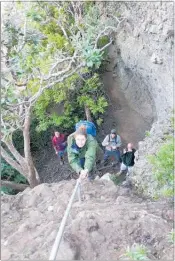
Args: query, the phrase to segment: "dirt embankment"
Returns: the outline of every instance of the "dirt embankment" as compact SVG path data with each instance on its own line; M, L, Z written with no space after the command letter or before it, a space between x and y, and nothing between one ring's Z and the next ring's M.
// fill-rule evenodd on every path
M93 183L87 182L83 183L83 188L85 199L81 204L77 201L75 201L68 220L63 239L57 258L59 260L124 260L120 257L126 252L127 247L135 243L142 244L148 249L150 260L173 260L173 245L168 242L168 235L173 226L172 219L172 211L170 206L165 202L153 202L140 198L135 195L127 188L116 186L111 181L101 180L97 180ZM62 218L76 181L72 180L70 181L62 181L57 184L42 184L31 190L29 189L15 196L2 196L2 239L1 256L2 260L47 260L49 256L54 241Z

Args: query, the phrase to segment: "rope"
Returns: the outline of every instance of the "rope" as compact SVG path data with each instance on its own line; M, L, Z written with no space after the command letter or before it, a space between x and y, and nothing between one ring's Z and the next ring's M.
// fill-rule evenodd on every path
M80 184L80 180L78 179L68 204L67 208L65 212L59 228L59 230L58 232L53 246L51 252L49 259L50 260L55 260L57 255L57 254L61 241L64 230L68 216L72 206L74 198L76 194L77 190L78 190L79 203L80 201L81 203L81 195Z

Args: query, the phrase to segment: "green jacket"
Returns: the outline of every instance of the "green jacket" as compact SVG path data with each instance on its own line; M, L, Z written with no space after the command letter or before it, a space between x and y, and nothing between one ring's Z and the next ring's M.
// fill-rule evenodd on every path
M75 145L75 140L73 134L71 134L68 138L68 144L67 148L68 160L71 167L79 174L82 169L81 165L80 164L80 160L81 158L85 158L85 160L84 169L88 169L89 173L92 170L96 160L97 147L98 147L97 141L94 139L92 135L87 135L87 139L85 144L83 148L79 149L78 153L74 150L73 146Z

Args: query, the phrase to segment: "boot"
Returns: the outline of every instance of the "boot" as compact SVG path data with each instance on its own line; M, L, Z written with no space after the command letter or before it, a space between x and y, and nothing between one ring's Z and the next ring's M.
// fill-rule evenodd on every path
M124 171L121 171L117 173L116 176L120 176L123 172Z
M64 158L62 156L60 159L60 165L64 165Z
M103 161L103 166L107 166L109 162L108 159Z

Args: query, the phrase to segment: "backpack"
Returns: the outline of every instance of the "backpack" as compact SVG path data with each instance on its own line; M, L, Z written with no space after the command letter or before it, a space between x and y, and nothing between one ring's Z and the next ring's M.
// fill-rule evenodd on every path
M82 125L86 127L86 130L87 134L90 134L94 137L96 137L96 127L94 123L88 121L82 121L84 120L79 121L77 124L76 122L75 129L76 131L81 125L82 127Z

